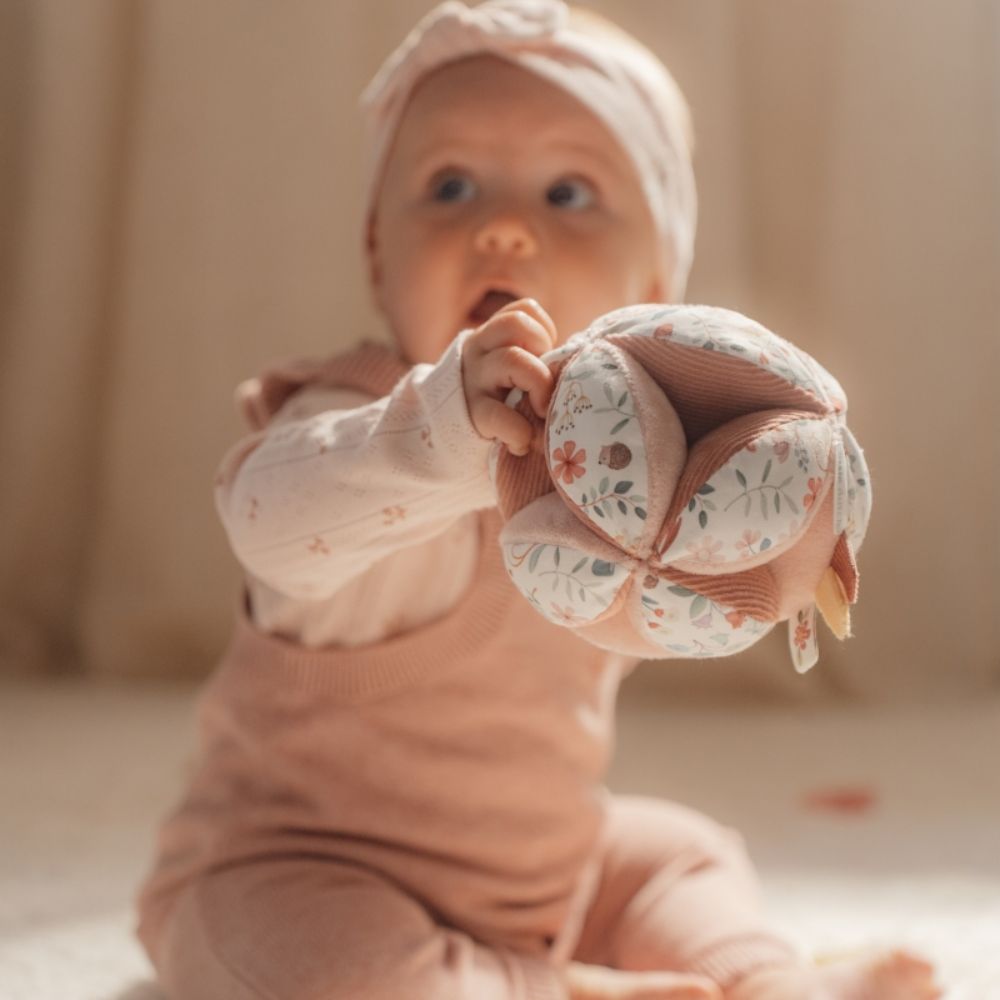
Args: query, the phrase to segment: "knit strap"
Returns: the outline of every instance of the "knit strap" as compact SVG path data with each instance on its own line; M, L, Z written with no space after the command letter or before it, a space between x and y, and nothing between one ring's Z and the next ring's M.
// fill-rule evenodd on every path
M389 394L393 387L413 368L391 347L372 340L364 340L354 347L325 358L297 358L272 364L258 376L243 381L237 387L235 395L238 408L249 425L256 430L263 428L291 395L310 384L362 390L376 398Z

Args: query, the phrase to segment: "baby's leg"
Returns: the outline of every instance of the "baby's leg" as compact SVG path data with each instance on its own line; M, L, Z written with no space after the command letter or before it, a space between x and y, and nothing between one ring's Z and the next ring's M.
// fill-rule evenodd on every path
M762 916L758 878L749 860L740 834L689 808L674 803L636 796L614 796L611 800L602 872L597 890L583 926L574 959L629 970L671 970L691 972L710 977L725 989L755 969L799 962L798 951L765 922Z
M421 1000L561 1000L566 996L561 975L548 960L483 946L459 931L437 925L417 902L369 870L318 859L264 860L210 874L188 889L180 899L153 960L170 1000Z
M939 996L930 965L902 950L815 967L767 924L762 915L759 883L740 834L688 808L665 801L628 796L613 797L600 884L583 926L574 959L629 970L664 969L697 973L718 982L728 1000L930 1000Z

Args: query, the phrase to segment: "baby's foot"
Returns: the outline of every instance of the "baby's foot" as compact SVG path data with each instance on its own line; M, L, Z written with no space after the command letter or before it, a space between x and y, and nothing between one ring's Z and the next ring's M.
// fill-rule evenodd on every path
M891 951L840 958L812 966L790 968L769 968L750 975L725 994L726 1000L936 1000L943 995L935 985L933 967L921 958L900 948Z
M636 972L617 970L599 966L570 963L566 976L571 1000L722 1000L723 993L713 981L693 974L666 972Z

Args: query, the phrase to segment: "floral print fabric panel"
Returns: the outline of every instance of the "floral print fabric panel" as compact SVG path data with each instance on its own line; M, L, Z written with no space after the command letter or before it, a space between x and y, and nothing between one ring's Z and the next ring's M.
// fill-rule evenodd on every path
M773 627L773 623L761 622L660 577L648 575L638 596L639 623L647 639L663 647L667 654L679 657L706 658L733 654L749 647Z
M832 471L830 459L834 430L826 420L803 419L791 421L761 436L733 455L695 493L681 514L679 531L659 559L686 572L705 573L729 572L766 562L793 544L805 531L827 489Z
M632 552L639 548L647 532L649 480L643 435L632 394L617 350L599 343L584 347L563 370L550 409L547 430L547 455L551 477L564 497L603 534Z
M635 560L629 559L594 533L575 516L558 493L553 492L541 497L515 514L502 529L500 541L508 576L521 592L543 616L559 625L577 625L594 621L607 613L629 576Z

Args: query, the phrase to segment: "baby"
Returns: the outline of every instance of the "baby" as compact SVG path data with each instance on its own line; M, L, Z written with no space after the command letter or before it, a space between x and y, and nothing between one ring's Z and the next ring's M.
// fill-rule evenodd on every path
M169 996L178 1000L426 1000L727 998L731 1000L897 1000L938 997L929 964L901 950L812 966L762 918L755 876L738 833L682 806L605 790L617 685L638 662L591 646L540 617L506 577L496 540L500 525L486 463L494 439L519 455L533 446L529 423L503 401L515 386L544 414L553 382L540 356L601 314L633 302L681 300L691 259L695 206L686 105L669 75L650 53L612 25L553 0L495 0L472 9L453 1L431 11L387 62L365 95L372 145L365 231L372 290L399 350L368 341L332 358L289 360L240 385L239 399L252 431L224 455L215 483L218 510L246 576L230 645L199 698L200 755L185 796L160 832L156 864L141 890L139 935Z

